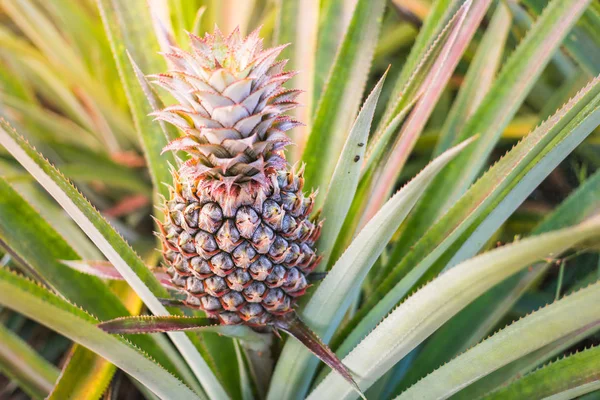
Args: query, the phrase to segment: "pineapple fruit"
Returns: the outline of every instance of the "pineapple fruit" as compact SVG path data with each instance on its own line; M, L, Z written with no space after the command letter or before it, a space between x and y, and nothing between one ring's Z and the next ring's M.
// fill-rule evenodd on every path
M155 114L156 118L175 125L184 135L169 144L164 150L185 151L190 157L174 172L170 198L164 206L165 220L159 226L164 256L172 282L188 295L184 302L187 306L203 310L210 318L218 318L222 324L268 325L292 311L297 298L305 293L308 286L307 277L321 260L313 247L321 231L321 222L310 219L316 193L305 195L303 191L303 168L293 168L288 165L283 151L291 142L285 132L300 124L283 113L298 106L295 99L301 91L284 89L283 84L294 76L295 72L284 72L285 61L275 61L284 46L264 50L257 30L244 38L237 30L225 37L217 28L213 34L206 34L203 38L190 34L191 53L175 48L165 56L173 69L168 73L154 76L156 83L169 91L178 102Z

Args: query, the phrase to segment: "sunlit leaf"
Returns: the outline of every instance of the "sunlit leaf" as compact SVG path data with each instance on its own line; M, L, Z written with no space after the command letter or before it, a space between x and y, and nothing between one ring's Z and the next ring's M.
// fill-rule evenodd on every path
M559 398L573 398L600 389L600 354L600 347L593 347L556 361L524 377L512 384L485 397L490 400L494 399L525 398L533 396L540 397L548 397L553 395Z
M506 364L564 336L585 328L590 325L600 325L600 319L597 310L593 305L600 301L600 284L595 284L546 307L514 323L461 355L432 373L402 394L399 399L410 399L416 396L435 397L441 395L447 397L476 380L484 377L491 372Z
M450 318L485 291L536 260L562 253L569 248L593 239L598 240L600 236L600 218L596 218L574 227L518 241L475 257L444 273L410 297L390 314L347 356L343 358L343 362L360 377L357 382L363 390L371 385L391 367ZM348 385L336 376L329 374L310 395L311 399L330 398L342 398L350 393ZM575 330L591 321L582 319L580 325L573 323L566 323L565 331L569 329ZM422 380L419 387L437 390L439 384L426 383ZM459 367L471 371L481 371L483 367L476 368L468 363ZM415 389L411 394L417 397L424 396L422 389ZM505 349L502 353L508 358L513 357L512 352ZM511 343L518 347L521 340L512 339ZM590 319L594 316L598 319L597 313L589 310ZM457 371L446 363L446 371ZM478 359L482 364L488 359L482 356ZM596 291L596 297L600 296L600 292ZM588 304L594 303L588 298Z
M149 308L157 315L169 315L169 313L155 296L166 297L167 293L160 283L133 250L123 239L74 187L52 166L32 148L10 127L3 120L0 138L2 143L11 153L61 205L65 209L116 268ZM224 390L188 336L182 333L168 333L196 376L210 394L216 398L222 398L227 397Z
M4 269L0 269L0 303L62 334L72 340L99 354L140 381L155 393L164 398L185 398L194 399L199 397L182 383L153 361L148 358L124 340L108 334L99 329L94 325L98 322L88 314L45 290L34 283L9 272Z
M18 336L0 324L0 371L12 380L16 382L23 391L35 399L44 399L50 393L59 375L59 371L53 365L38 354L25 342Z
M379 30L381 18L384 9L385 1L381 0L358 0L355 7L352 20L349 26L334 63L317 109L313 126L302 158L306 163L305 179L309 186L327 188L344 142L359 107ZM316 203L322 202L321 197Z
M340 322L367 273L381 253L397 227L407 215L434 176L453 158L470 143L466 142L445 153L434 161L386 203L375 217L366 225L346 251L335 264L303 310L301 314L307 324L327 343ZM274 378L286 385L272 385L269 395L284 398L290 397L295 393L304 393L307 389L315 369L315 361L304 347L295 342L288 342L285 346L280 360L275 371Z

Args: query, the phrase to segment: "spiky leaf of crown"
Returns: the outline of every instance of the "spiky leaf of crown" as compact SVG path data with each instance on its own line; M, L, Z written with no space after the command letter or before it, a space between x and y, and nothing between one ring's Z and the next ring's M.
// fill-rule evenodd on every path
M283 72L286 61L275 61L285 45L264 50L257 30L243 38L237 29L226 38L216 27L214 34L206 34L203 39L190 33L191 53L174 47L165 57L171 62L172 68L169 73L155 75L156 82L170 92L179 103L155 113L156 118L173 124L184 132L184 136L170 143L164 150L184 150L192 156L179 170L179 175L187 179L217 181L229 187L234 184L255 183L265 187L270 184L268 175L287 166L283 150L291 141L285 132L301 124L283 113L299 105L294 101L301 90L286 90L282 85L293 76L296 72Z

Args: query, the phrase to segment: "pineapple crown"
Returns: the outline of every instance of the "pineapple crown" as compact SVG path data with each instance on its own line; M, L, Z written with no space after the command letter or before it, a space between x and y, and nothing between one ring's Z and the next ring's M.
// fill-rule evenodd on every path
M228 191L232 187L256 184L263 188L270 186L273 173L288 166L283 151L291 141L285 132L302 124L283 113L298 106L295 99L301 91L284 89L283 84L297 73L282 71L287 60L275 61L285 45L264 50L257 29L244 38L237 28L228 36L224 36L216 26L213 34L207 34L202 38L190 33L191 47L190 53L174 46L171 52L164 55L173 68L167 73L153 76L156 83L166 89L179 103L152 114L158 119L172 124L181 129L184 135L168 144L163 151L174 150L185 150L191 157L179 168L179 175L183 178L219 186L224 184Z

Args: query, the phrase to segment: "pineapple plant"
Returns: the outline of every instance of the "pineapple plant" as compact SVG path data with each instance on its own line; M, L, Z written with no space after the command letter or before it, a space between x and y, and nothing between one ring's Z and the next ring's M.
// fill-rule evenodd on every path
M0 398L98 399L298 399L305 398L434 399L597 398L599 391L598 244L600 240L598 134L600 122L600 8L591 0L438 0L432 1L168 0L141 2L118 0L0 0L0 347Z
M298 90L285 90L282 85L294 75L290 72L283 72L284 62L275 61L283 47L263 50L257 30L244 39L237 30L226 37L217 29L214 34L200 38L191 34L192 53L177 49L166 55L175 69L169 73L156 76L157 82L166 89L180 102L156 113L156 117L180 128L184 135L167 146L164 150L183 150L191 156L173 173L174 179L169 200L165 204L165 222L159 224L164 257L169 265L169 274L174 284L187 293L186 305L197 308L224 324L245 324L253 326L264 326L292 312L297 298L306 292L308 285L307 278L321 260L315 253L314 245L320 234L320 222L309 219L314 203L315 192L305 196L302 168L289 169L283 150L291 141L284 133L299 123L282 113L295 107Z

